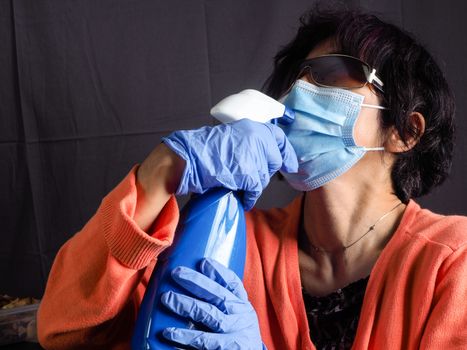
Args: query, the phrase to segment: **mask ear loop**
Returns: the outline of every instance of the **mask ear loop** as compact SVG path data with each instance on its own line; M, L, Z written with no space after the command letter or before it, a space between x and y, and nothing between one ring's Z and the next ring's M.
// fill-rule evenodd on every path
M362 103L361 106L364 107L377 109L382 110L386 110L389 109L383 106L368 104L366 104ZM385 151L385 147L364 147L362 148L366 151Z
M383 110L387 110L388 108L383 106L368 104L366 104L362 103L361 106L364 107L378 109Z
M385 151L385 148L383 147L363 147L365 151Z

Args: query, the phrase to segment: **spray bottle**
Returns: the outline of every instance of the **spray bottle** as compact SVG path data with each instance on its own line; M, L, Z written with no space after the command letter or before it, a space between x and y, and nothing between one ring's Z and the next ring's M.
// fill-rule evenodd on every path
M187 293L171 279L171 271L178 266L185 266L197 270L197 265L203 257L213 258L232 270L242 279L246 254L246 232L244 212L241 202L235 192L222 188L214 188L201 195L194 195L182 209L173 244L159 255L156 267L151 277L138 315L132 340L132 350L160 350L177 348L162 337L162 330L168 327L175 327L192 329L196 327L192 322L169 311L163 306L160 300L161 294L170 290L182 293ZM294 113L282 104L257 90L247 89L223 99L210 110L211 115L221 122L226 123L246 118L259 122L265 123L270 121L289 125L294 119Z

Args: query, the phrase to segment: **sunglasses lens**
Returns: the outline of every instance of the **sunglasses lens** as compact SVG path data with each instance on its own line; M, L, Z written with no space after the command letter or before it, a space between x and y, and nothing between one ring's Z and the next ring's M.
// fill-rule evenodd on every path
M319 84L325 86L340 87L347 88L360 87L364 85L367 81L363 67L363 63L350 57L342 56L323 56L304 61L305 72L311 75L309 78Z

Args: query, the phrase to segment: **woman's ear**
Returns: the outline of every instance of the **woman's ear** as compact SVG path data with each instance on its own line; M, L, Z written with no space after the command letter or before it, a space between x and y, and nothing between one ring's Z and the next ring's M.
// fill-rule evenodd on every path
M413 148L418 142L422 136L425 130L425 119L421 113L417 112L412 112L408 117L410 122L411 132L405 143L401 138L398 131L394 126L390 128L390 133L385 146L386 151L397 153L406 152Z

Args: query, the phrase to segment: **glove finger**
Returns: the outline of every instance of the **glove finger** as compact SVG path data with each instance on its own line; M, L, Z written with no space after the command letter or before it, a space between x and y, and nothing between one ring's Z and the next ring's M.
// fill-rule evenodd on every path
M236 151L243 152L242 158L247 162L243 165L249 165L252 171L260 170L258 172L269 174L269 177L281 168L283 162L281 154L276 142L274 132L269 123L261 123L245 119L243 119L231 125L232 126L238 138L244 144L241 150L237 149ZM248 189L247 187L243 187L243 189Z
M205 332L196 330L192 330L179 328L170 327L163 330L162 335L167 339L180 344L190 346L194 348L203 350L208 349L228 349L222 345L222 339L226 335Z
M262 168L262 172L266 172L266 163L267 165L267 172L270 177L282 167L283 161L282 157L281 152L278 146L274 129L272 124L267 123L265 124L261 124L261 133L257 132L255 135L255 139L256 147L251 147L258 150L255 154L255 163L259 165L265 164Z
M189 268L183 266L179 266L172 271L172 277L177 283L198 298L214 305L227 314L232 314L243 313L251 311L251 304L245 302L237 297L227 289L203 274Z
M266 174L261 174L257 169L251 173L242 177L241 188L244 190L242 196L242 202L245 210L247 211L252 209L260 196L263 190L269 182L270 177Z
M202 273L226 288L239 298L244 301L248 301L248 296L243 284L240 278L234 272L215 260L210 258L205 258L201 260L200 269Z
M161 297L162 303L176 314L190 319L195 322L200 323L217 333L227 333L240 330L248 326L245 318L245 314L226 315L216 307L213 305L198 299L182 294L170 291L165 293Z
M294 149L293 148L282 129L272 124L268 123L267 125L271 130L274 135L282 157L282 163L281 170L285 172L292 173L298 171L298 159Z
M263 191L246 191L243 193L242 200L244 207L244 209L247 211L251 210L254 206L256 202L260 196L262 192Z

